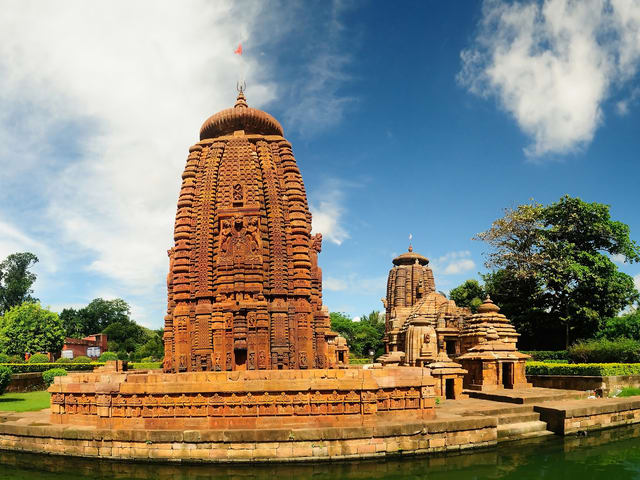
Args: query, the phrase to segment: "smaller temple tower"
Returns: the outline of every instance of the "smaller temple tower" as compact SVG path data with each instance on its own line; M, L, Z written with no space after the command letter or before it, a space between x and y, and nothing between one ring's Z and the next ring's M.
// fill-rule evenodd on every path
M517 351L516 345L519 335L509 320L499 312L499 308L488 297L474 315L469 309L459 307L444 295L436 291L434 277L427 258L415 252L411 246L406 252L393 259L393 266L388 275L387 296L382 301L386 310L385 354L377 360L384 365L419 366L429 368L436 381L436 395L447 398L459 398L463 388L482 390L523 387L527 386L523 362L530 357Z

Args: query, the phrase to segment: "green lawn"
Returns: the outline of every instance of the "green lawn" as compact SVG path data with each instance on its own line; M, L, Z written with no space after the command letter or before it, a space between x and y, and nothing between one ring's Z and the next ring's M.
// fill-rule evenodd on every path
M18 412L42 410L50 407L50 393L46 391L34 391L36 392L20 393L7 393L0 396L0 411L13 411Z

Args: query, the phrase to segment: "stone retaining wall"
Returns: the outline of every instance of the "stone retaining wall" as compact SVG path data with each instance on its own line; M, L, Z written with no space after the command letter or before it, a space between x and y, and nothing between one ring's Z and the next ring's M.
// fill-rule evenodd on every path
M619 426L640 423L640 401L639 397L594 400L594 403L590 405L573 401L563 402L548 402L544 404L535 406L534 410L540 414L540 420L547 422L547 428L557 434L568 435L582 431L599 430Z
M112 430L54 425L42 426L15 425L10 422L0 423L0 449L61 455L154 461L204 462L248 462L313 461L358 458L381 457L392 455L417 454L493 446L497 440L497 424L495 418L478 416L452 420L397 424L374 427L309 429L176 431L142 430Z
M5 392L10 393L27 392L46 389L46 386L43 380L41 372L33 372L29 373L25 373L13 374Z
M585 391L590 390L594 391L600 396L607 396L610 392L627 387L631 387L640 388L640 375L626 376L573 376L551 375L527 375L527 379L535 387L550 388L572 390L580 390Z

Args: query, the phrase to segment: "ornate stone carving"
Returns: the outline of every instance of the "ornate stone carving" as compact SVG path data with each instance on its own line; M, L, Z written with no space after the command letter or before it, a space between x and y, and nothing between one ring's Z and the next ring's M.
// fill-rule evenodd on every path
M311 218L303 182L289 143L283 137L282 126L269 114L248 107L241 92L235 106L212 116L202 125L200 141L189 150L177 207L174 236L175 244L169 251L170 270L167 280L168 298L165 322L165 372L236 370L310 368L317 363L328 368L337 362L335 355L317 362L329 353L328 339L336 336L330 329L329 317L323 310L321 272L317 265L317 256L321 249L321 234L311 235ZM347 363L349 357L342 352L343 363Z

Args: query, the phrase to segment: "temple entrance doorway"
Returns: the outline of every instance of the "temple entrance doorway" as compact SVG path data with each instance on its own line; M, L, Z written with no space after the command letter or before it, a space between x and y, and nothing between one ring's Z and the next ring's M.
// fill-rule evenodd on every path
M247 356L247 350L245 349L235 349L234 351L235 369L238 370L246 370Z
M445 398L448 399L455 399L455 395L454 380L453 378L448 378L450 379L445 379Z
M502 383L504 388L513 389L513 363L508 363L506 362L502 364Z

